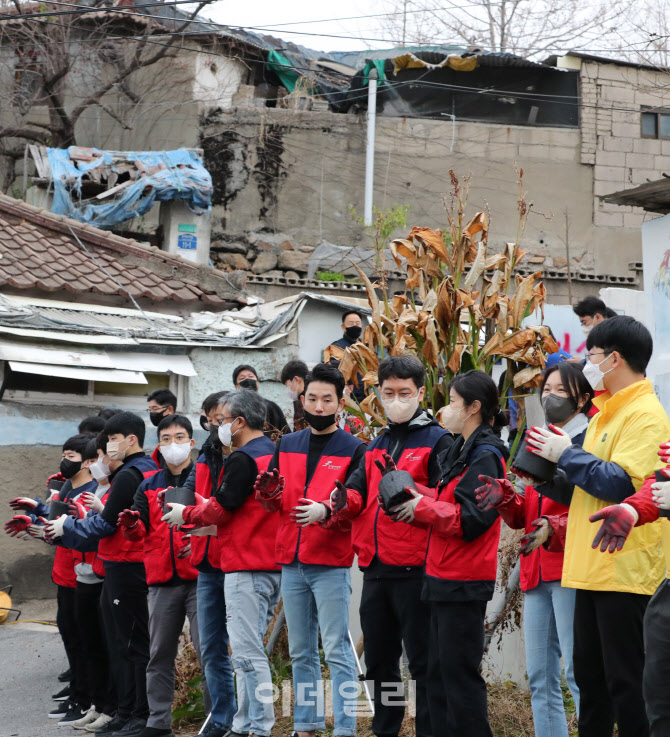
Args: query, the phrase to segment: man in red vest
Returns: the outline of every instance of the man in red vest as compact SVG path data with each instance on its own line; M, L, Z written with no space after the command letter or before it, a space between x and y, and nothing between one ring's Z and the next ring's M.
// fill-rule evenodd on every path
M105 506L100 514L94 514L81 519L63 516L47 525L47 535L62 537L64 546L81 548L74 540L97 542L97 557L103 561L105 578L101 599L105 637L108 644L113 678L117 692L117 713L114 719L95 733L117 737L137 737L144 728L149 712L146 693L146 670L149 659L148 613L146 576L143 562L144 552L142 543L128 541L117 527L119 514L132 505L135 493L143 480L158 471L158 466L142 449L145 433L144 420L131 412L121 412L111 417L106 423L104 432L107 437L106 452L112 464L109 478L111 485L109 493L102 500Z
M157 432L164 468L141 483L135 495L133 508L124 510L119 516L119 524L125 538L131 541L142 541L144 546L144 562L149 590L149 616L150 658L147 668L147 695L150 714L145 728L138 737L174 737L172 730L172 703L174 698L175 660L185 619L189 619L191 636L199 659L200 647L196 597L196 580L199 573L190 562L190 541L187 534L176 528L169 528L161 519L163 512L158 495L169 487L183 487L193 467L191 452L195 444L191 422L185 416L169 414L158 424ZM211 706L203 678L205 708L208 712Z
M367 447L364 463L360 464L347 483L346 508L335 513L334 517L353 518L352 541L364 578L360 609L367 678L373 682L375 712L371 728L377 737L397 737L404 717L405 708L399 664L403 646L408 658L410 674L416 686L416 737L437 737L432 731L427 703L426 680L428 658L429 608L421 600L422 580L428 537L428 529L403 527L386 514L378 502L378 486L383 475L391 470L406 470L426 494L437 486L441 475L438 458L451 447L454 437L420 406L425 394L425 371L419 360L410 356L387 357L377 371L382 404L389 424Z
M218 434L223 446L234 449L226 461L224 474L214 499L200 505L187 507L180 504L166 504L165 521L172 525L192 524L202 526L217 525L221 551L221 569L225 575L224 587L232 660L237 679L238 710L234 717L229 737L252 734L256 737L270 737L274 721L272 678L263 640L280 594L280 568L275 562L274 550L278 521L275 515L268 515L254 496L254 484L258 474L266 470L275 450L274 444L263 433L266 411L266 401L253 390L241 389L227 394Z
M282 595L289 636L289 650L292 661L294 695L294 727L299 737L314 737L316 730L325 730L325 713L318 647L319 629L332 684L335 737L355 735L357 679L356 667L348 632L349 606L351 590L350 569L354 559L350 526L328 528L330 513L330 497L338 482L345 483L365 454L365 445L355 437L337 427L337 415L344 407L344 378L339 370L329 364L319 364L305 377L302 403L308 428L283 437L279 442L268 471L260 475L256 483L256 497L268 512L279 512L279 528L276 541L276 561L282 565Z

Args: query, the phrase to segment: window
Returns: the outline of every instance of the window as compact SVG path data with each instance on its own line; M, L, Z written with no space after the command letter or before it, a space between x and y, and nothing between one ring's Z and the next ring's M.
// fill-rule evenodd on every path
M15 101L22 113L26 113L34 104L44 104L44 100L36 98L42 97L42 70L37 64L31 64L23 67L15 69L14 92Z
M644 110L641 115L641 134L642 138L662 139L670 139L670 110Z

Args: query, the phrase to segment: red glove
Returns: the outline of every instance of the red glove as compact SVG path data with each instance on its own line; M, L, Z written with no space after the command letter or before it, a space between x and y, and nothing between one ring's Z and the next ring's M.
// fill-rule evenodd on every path
M348 504L347 489L341 481L337 480L335 484L336 489L332 491L330 495L330 508L333 514L335 514L347 508Z
M508 502L512 500L516 493L515 489L512 483L506 479L497 479L484 475L480 475L479 479L484 485L477 488L475 492L477 499L477 506L484 511L488 511Z
M658 454L661 458L664 463L670 464L670 442L667 442L660 445L659 448Z
M621 504L606 507L589 517L590 522L603 521L593 540L592 548L596 549L600 544L600 551L604 552L609 549L610 554L622 549L626 540L633 528L637 520L637 514L631 506L626 504Z
M9 506L14 510L21 511L25 511L32 512L36 507L38 503L37 500L31 498L25 497L19 497L13 499L9 501Z
M382 477L391 472L397 470L396 464L388 452L383 452L383 463L379 459L375 460L375 464L379 469L381 471Z
M166 489L164 489L157 492L156 500L162 512L164 512L165 501L165 497Z
M279 471L276 467L272 472L264 471L258 475L254 484L254 489L257 499L271 499L283 493L285 485L285 481L284 477L280 475Z
M140 516L140 512L136 510L132 510L126 509L119 514L118 518L117 527L123 527L129 530L133 528L138 524Z
M5 523L5 529L6 533L13 537L17 536L28 531L29 526L32 524L32 520L29 516L23 515L16 515Z

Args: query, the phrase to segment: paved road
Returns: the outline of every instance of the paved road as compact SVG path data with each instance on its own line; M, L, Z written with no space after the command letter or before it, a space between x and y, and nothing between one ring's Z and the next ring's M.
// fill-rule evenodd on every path
M21 620L36 619L55 620L55 601L43 602L29 602L20 606L24 611L17 625L0 625L0 737L63 737L82 733L76 732L70 727L58 727L57 720L47 718L47 714L55 705L50 696L63 686L57 682L57 675L67 667L65 653L56 627L29 623Z

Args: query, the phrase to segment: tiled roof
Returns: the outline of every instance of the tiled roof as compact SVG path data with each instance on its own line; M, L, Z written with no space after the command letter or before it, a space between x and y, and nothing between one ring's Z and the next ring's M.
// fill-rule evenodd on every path
M201 302L213 306L221 306L239 298L231 289L228 282L214 270L207 276L221 282L220 292L200 286L199 271L203 268L180 257L107 232L0 194L0 284L20 289L38 289L47 292L65 291L77 294L115 295L127 298L129 293L136 299L142 298L155 302L171 301L181 303ZM171 270L171 277L162 276L160 272L167 273Z

